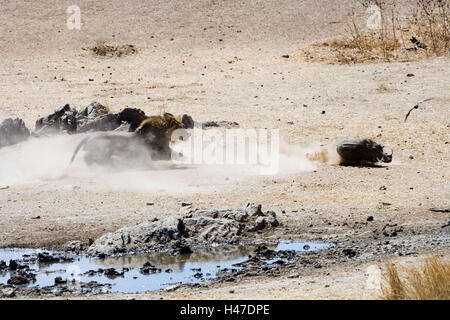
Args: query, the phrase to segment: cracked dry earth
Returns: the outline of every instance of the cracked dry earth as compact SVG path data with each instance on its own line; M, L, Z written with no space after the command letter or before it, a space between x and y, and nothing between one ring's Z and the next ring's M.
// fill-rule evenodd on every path
M367 287L367 268L373 265L382 267L386 258L403 265L418 265L430 251L449 259L450 197L449 177L450 61L446 57L413 62L352 65L307 64L298 53L301 47L311 42L345 33L345 23L353 3L345 0L335 4L324 1L293 1L247 4L194 1L188 6L183 2L156 2L153 8L138 4L129 6L115 1L97 1L91 8L83 7L86 1L79 1L85 21L81 32L70 33L60 21L65 21L65 8L47 3L21 4L2 1L0 15L6 24L1 27L0 80L2 87L0 102L0 119L13 116L22 117L29 128L34 128L34 121L66 102L80 109L95 100L108 105L116 113L126 106L142 108L148 114L159 114L161 106L175 114L189 113L197 121L220 120L236 121L243 128L276 128L291 148L332 143L349 138L371 138L394 150L393 162L379 167L348 167L301 161L291 171L271 176L245 175L229 170L165 167L154 172L133 173L124 177L119 173L91 173L80 162L67 172L65 166L80 137L64 138L45 144L53 158L46 158L38 150L31 154L14 145L7 150L18 150L14 165L2 163L1 176L10 178L9 171L18 176L6 189L0 180L0 247L62 248L68 241L79 240L86 244L108 232L156 218L180 215L181 202L189 202L197 209L239 209L248 202L260 203L264 209L274 211L280 224L277 228L252 232L252 240L329 240L337 245L326 250L301 254L296 261L273 270L254 270L197 285L183 285L172 291L162 290L136 294L113 293L93 295L64 294L60 296L44 295L39 298L119 299L375 299L381 292ZM136 55L120 58L100 58L80 50L98 40L135 44L139 50ZM435 99L413 111L407 122L403 121L406 111L418 101L428 97ZM124 18L116 19L113 10L121 10ZM390 90L379 92L379 84L389 85ZM36 298L17 292L17 299ZM36 12L41 12L49 23L44 24Z

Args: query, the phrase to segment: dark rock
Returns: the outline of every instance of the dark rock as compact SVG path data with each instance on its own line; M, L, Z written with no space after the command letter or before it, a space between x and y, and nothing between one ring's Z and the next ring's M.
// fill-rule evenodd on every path
M46 252L42 252L44 253L38 253L37 258L38 262L41 263L54 263L59 262L59 258L51 256L51 255Z
M275 254L275 251L273 250L268 249L266 246L262 245L263 246L258 246L253 252L257 255L259 256L270 257Z
M110 114L110 112L108 108L104 106L97 102L91 102L86 108L79 112L77 118L97 118L97 117Z
M110 113L109 109L97 102L91 102L87 107L78 113L76 118L77 122L77 132L81 133L91 131L111 131L117 129L121 124L121 122L116 115Z
M117 129L122 123L116 115L110 113L109 109L97 102L93 102L79 112L75 109L73 109L67 104L60 107L51 115L38 119L36 123L36 130L33 135L39 136L59 133L62 132L72 133L94 131L111 131Z
M277 219L276 218L275 212L271 211L268 212L269 215L265 218L267 223L271 226L274 227L278 227L279 225L279 223Z
M68 243L64 246L64 251L77 252L79 252L85 249L85 248L84 244L80 241L76 240Z
M10 285L23 285L27 284L31 282L35 282L35 274L31 273L24 272L22 271L18 271L8 279L7 283Z
M373 221L374 219L374 217L372 216L368 216L366 220L369 222Z
M162 270L153 265L149 262L146 262L140 270L141 273L144 274L149 274L160 273L161 271Z
M122 124L118 120L116 115L112 114L108 114L106 115L102 115L95 118L85 118L78 120L77 128L77 132L80 133L92 131L112 131L118 128Z
M16 261L14 260L10 260L9 263L9 270L13 270L11 271L17 270L18 265Z
M22 142L29 138L30 132L25 125L22 119L18 118L14 119L10 118L7 118L0 123L0 148L5 146L12 145Z
M54 113L46 117L41 118L36 121L35 131L34 134L38 136L60 133L62 131L67 131L68 133L72 133L76 132L77 126L77 118L76 120L77 111L71 108L69 104L66 104L56 109Z
M123 271L121 272L119 272L113 268L107 268L109 269L105 269L103 272L104 275L111 279L113 279L117 277L123 277L124 273Z
M350 258L351 258L357 255L356 251L350 248L345 249L343 250L343 254Z
M84 275L87 276L91 277L97 274L97 271L93 270L90 270L86 272L85 271Z
M450 226L450 221L447 222L447 223L441 226L441 228L444 228Z
M11 298L15 296L15 289L10 287L6 287L4 288L0 288L0 298L2 297L7 298Z
M7 283L11 285L21 285L28 284L30 282L29 279L23 276L17 275L13 276L11 276L10 279L8 279Z
M181 240L177 240L173 246L172 245L171 255L188 254L189 254L193 253L192 249L187 245L185 241Z
M63 281L62 277L55 277L54 281L55 285L60 285L68 283L66 282L68 281L64 279Z
M250 216L264 216L263 212L261 210L262 207L261 204L247 203L247 204L244 208L244 212L248 214Z
M202 128L215 127L235 127L240 125L236 122L231 121L227 121L221 120L223 121L209 121L205 122L202 124Z
M261 217L261 216L257 218L253 227L249 228L248 230L253 232L256 231L263 230L265 227L267 223L266 217Z
M238 212L234 214L234 219L238 222L247 222L248 218L248 214L245 212Z

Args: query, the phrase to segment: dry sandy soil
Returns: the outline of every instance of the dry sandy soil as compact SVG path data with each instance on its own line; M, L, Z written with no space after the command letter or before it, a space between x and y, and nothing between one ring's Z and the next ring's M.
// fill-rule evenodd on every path
M71 240L87 241L110 231L151 218L178 214L181 201L189 201L197 208L238 208L249 202L262 203L264 210L275 210L283 227L265 237L276 239L308 239L340 241L344 243L374 241L373 234L387 224L396 224L404 230L399 236L406 242L414 235L423 235L429 241L440 238L439 246L418 245L418 254L433 250L445 256L449 255L448 228L441 228L450 218L449 212L432 212L429 208L450 209L449 167L450 60L446 57L407 63L386 63L355 65L332 65L305 62L300 49L312 42L344 34L352 6L364 17L364 10L354 1L214 1L154 1L145 5L130 1L75 1L81 10L82 30L68 30L66 10L74 1L17 2L0 0L0 118L21 117L32 130L37 118L52 113L55 108L66 103L81 109L94 100L107 105L116 113L126 106L142 108L147 114L158 114L163 110L176 114L188 113L196 120L228 120L238 122L242 128L261 128L278 129L294 155L280 173L273 176L243 176L231 170L216 171L199 167L177 170L164 169L154 173L115 176L111 173L91 174L79 164L68 171L66 165L79 137L64 137L48 141L42 146L10 147L0 170L0 186L9 185L8 189L0 190L0 247L59 247ZM371 256L372 261L345 262L309 272L294 280L283 274L277 277L265 277L168 293L162 292L135 295L134 298L228 298L345 299L376 298L376 293L364 290L366 266L379 263L391 253L381 251ZM301 154L305 148L357 137L374 139L394 151L394 162L380 167L347 167L309 162ZM138 49L138 54L117 58L98 57L83 49L99 41L115 44L134 44ZM402 121L408 109L418 101L430 97L434 99L413 112L407 122ZM131 296L114 294L100 297L122 298ZM368 216L374 216L373 224L365 223Z

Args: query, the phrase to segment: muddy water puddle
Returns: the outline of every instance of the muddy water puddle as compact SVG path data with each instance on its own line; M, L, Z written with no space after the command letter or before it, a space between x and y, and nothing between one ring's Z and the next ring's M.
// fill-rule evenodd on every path
M270 251L276 252L295 251L299 253L325 249L332 244L316 242L283 242L219 246L196 248L193 253L173 256L166 252L129 255L117 257L100 258L90 257L83 255L72 255L61 252L36 249L0 249L0 284L5 285L9 284L20 289L35 287L47 292L67 291L86 292L117 292L130 293L157 290L180 284L191 284L200 283L206 280L217 279L220 272L238 272L257 248L263 245ZM280 259L271 257L263 261L267 265L271 265ZM11 260L17 261L17 267L13 263L11 268ZM2 268L1 261L5 262ZM286 260L285 263L294 262Z

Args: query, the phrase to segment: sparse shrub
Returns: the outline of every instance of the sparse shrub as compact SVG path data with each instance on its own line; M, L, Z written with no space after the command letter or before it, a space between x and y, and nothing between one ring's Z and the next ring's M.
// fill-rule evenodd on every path
M347 35L323 42L315 43L303 51L308 60L315 61L344 64L385 61L410 61L423 58L442 56L448 56L450 52L449 10L450 3L446 0L416 0L409 15L403 18L399 17L398 10L395 0L365 0L361 2L364 7L377 6L380 16L380 24L378 28L371 30L362 27L357 23L354 12L347 28Z

